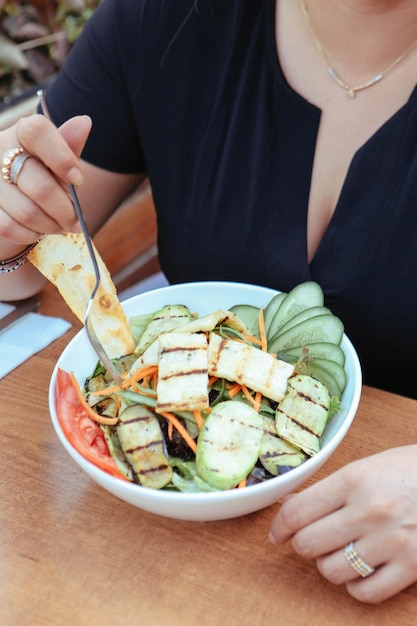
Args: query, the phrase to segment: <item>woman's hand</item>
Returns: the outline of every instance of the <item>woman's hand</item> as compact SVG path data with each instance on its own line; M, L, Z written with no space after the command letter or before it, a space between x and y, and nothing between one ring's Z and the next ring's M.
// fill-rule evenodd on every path
M26 160L18 177L17 184L10 184L0 178L0 249L5 252L15 250L28 244L37 239L42 233L52 233L77 229L75 213L66 188L68 182L78 186L82 181L79 158L91 128L91 119L85 116L81 116L70 119L58 129L41 114L22 119L14 126L0 133L0 154L4 154L7 150L20 147L32 157ZM8 255L2 252L2 258Z
M41 114L22 119L9 129L0 132L0 160L5 152L19 147L31 157L25 160L14 183L10 184L0 176L0 260L12 259L43 234L76 231L80 229L67 187L69 183L80 187L77 192L90 232L93 236L113 212L136 188L145 177L143 173L128 174L108 171L79 159L91 128L91 119L86 116L78 116L70 119L58 128ZM0 273L0 300L15 300L27 297L40 290L46 279L29 263L25 263L17 272Z
M413 445L387 451L353 462L312 486L299 493L284 497L281 508L271 523L271 541L282 544L291 538L294 550L303 557L315 559L320 573L333 584L345 584L350 595L363 602L378 603L394 595L417 580L417 446ZM362 579L347 561L343 550L352 541L361 558L376 571L368 577Z

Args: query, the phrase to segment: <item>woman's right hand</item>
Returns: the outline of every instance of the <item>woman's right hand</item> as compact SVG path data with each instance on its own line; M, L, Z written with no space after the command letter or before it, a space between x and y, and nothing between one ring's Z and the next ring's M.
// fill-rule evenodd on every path
M0 154L3 155L7 150L20 147L32 157L26 160L18 177L17 184L11 184L0 178L0 258L11 256L43 234L79 230L75 215L66 185L71 183L77 186L82 183L82 175L79 162L79 158L91 128L91 119L86 116L77 116L64 123L59 129L42 115L34 115L18 121L15 125L0 133Z

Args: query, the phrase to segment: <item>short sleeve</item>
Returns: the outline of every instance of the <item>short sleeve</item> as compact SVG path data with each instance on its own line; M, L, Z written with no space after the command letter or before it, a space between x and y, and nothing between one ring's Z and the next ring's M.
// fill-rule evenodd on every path
M141 21L140 16L143 3L139 0L104 0L90 19L72 50L63 69L52 86L47 91L48 106L54 121L58 126L74 115L85 114L91 116L93 124L91 133L82 156L86 160L102 168L121 173L133 173L146 171L146 165L142 149L140 136L131 102L130 94L139 80L140 67L129 67L129 58L137 58L136 46L140 36Z

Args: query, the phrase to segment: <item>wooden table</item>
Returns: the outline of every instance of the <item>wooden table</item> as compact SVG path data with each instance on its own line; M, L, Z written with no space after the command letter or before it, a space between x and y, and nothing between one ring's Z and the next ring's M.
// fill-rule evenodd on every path
M303 626L372 625L409 626L417 620L417 584L377 607L364 605L350 598L343 587L336 587L326 582L317 572L314 564L295 555L290 546L278 547L268 543L268 528L276 506L242 518L222 522L200 523L168 520L136 509L105 492L80 471L58 441L49 418L47 396L49 379L55 362L64 347L80 326L52 287L42 292L40 313L64 317L74 323L71 331L0 381L1 396L0 419L0 625L5 626L212 626L227 624L231 626ZM344 442L317 477L322 477L351 460L389 447L416 442L417 402L365 387L357 417Z

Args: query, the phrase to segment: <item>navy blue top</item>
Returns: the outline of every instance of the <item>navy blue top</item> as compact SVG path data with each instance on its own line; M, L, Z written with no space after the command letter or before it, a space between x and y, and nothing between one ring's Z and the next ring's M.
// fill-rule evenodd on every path
M341 319L359 354L367 383L417 397L417 89L408 102L359 149L352 161L331 222L311 263L307 259L306 230L307 208L314 153L321 112L292 89L285 80L276 51L274 24L275 0L105 0L89 22L56 83L48 93L49 107L57 124L76 114L88 113L93 119L93 129L83 157L96 165L116 172L148 172L158 215L160 263L170 282L218 279L256 283L286 291L302 281L314 279L323 287L328 305Z

